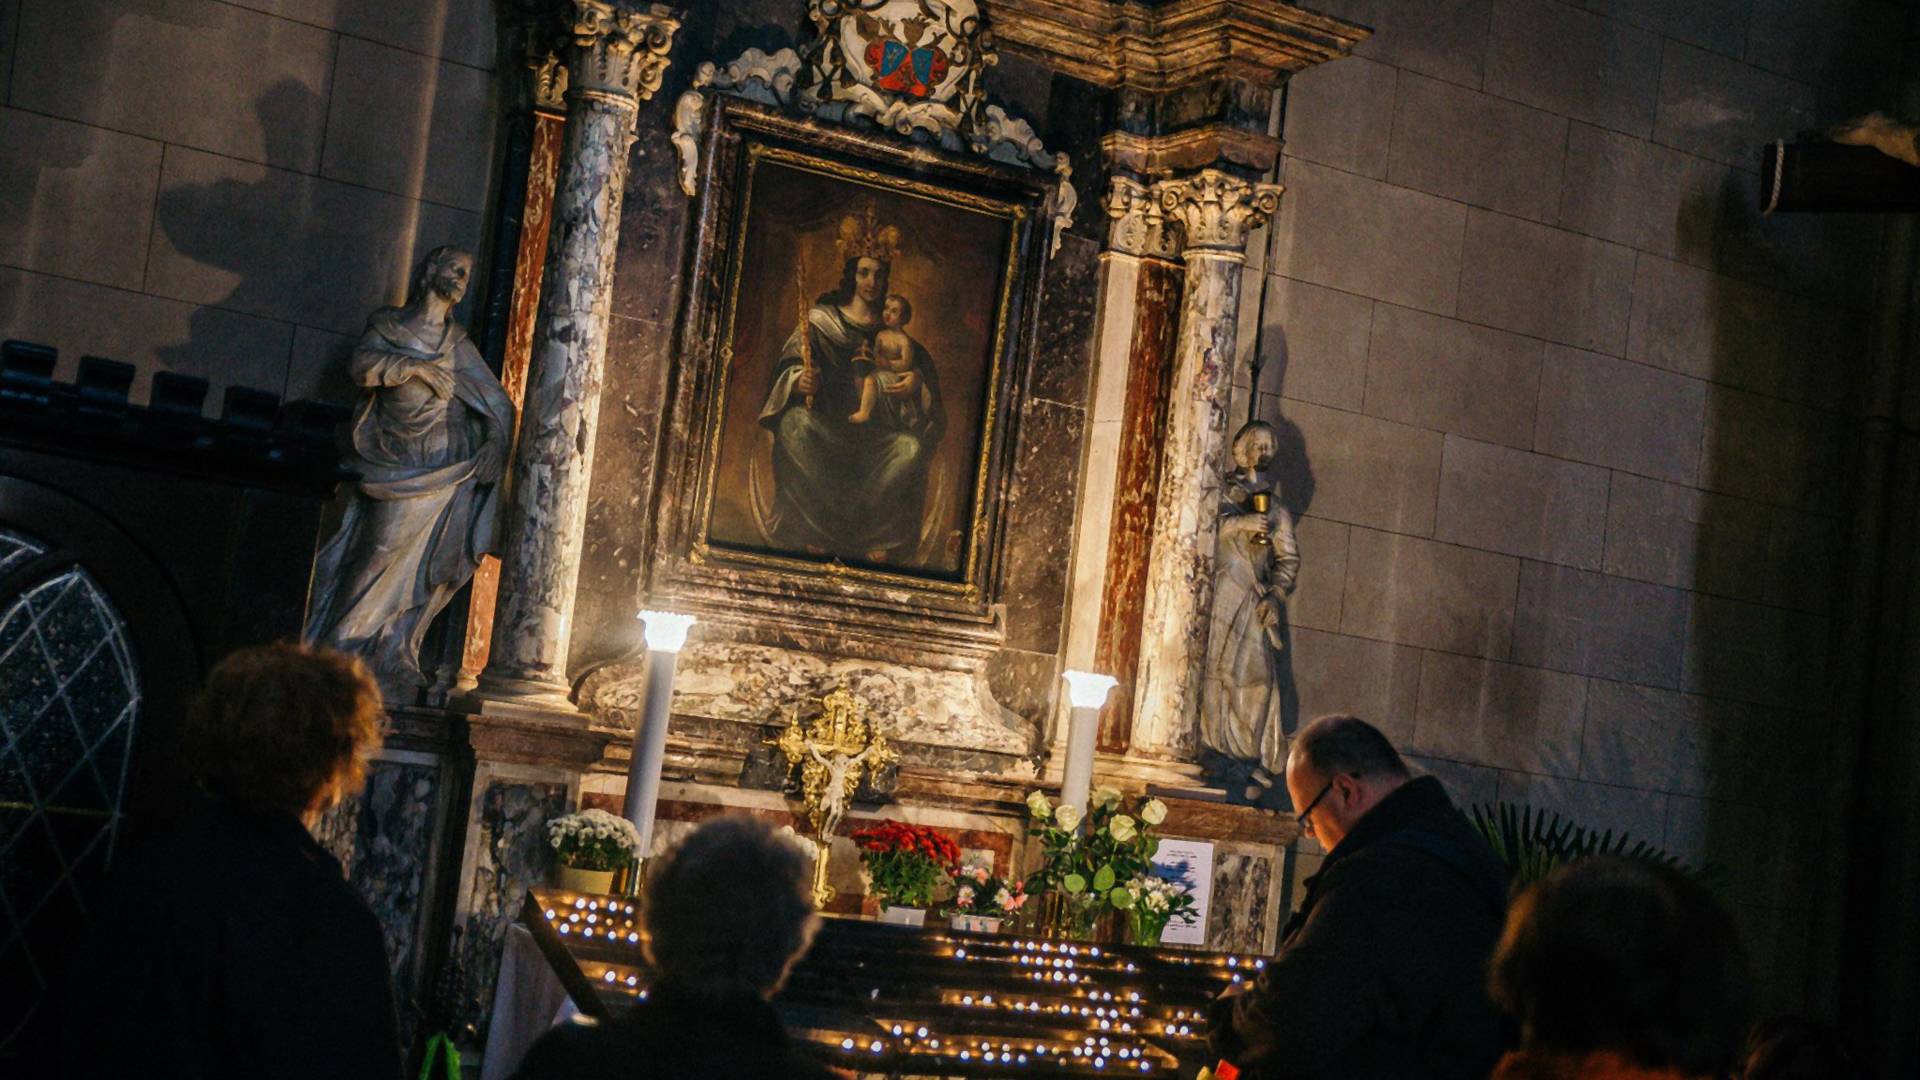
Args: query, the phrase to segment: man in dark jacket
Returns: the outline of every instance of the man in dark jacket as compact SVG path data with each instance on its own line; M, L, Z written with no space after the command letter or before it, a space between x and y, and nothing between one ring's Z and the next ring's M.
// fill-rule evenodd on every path
M1353 716L1328 716L1301 730L1289 753L1286 782L1301 823L1328 851L1320 872L1308 880L1304 904L1283 930L1281 947L1249 988L1216 1001L1210 1020L1211 1049L1251 1080L1342 1078L1447 1080L1486 1077L1505 1047L1505 1031L1486 989L1488 963L1503 925L1507 876L1501 864L1433 777L1415 779L1380 731Z
M748 1080L823 1080L840 1075L813 1060L788 1036L769 1000L810 945L817 923L811 892L811 855L763 823L747 817L722 817L696 829L649 875L644 906L648 956L659 973L645 1000L604 1024L572 1022L542 1035L523 1059L513 1080L636 1080L709 1076Z

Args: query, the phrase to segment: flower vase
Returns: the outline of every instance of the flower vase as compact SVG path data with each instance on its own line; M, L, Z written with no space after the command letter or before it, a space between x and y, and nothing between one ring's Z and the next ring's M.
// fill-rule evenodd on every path
M1071 894L1056 890L1043 895L1040 922L1042 936L1051 938L1082 941L1093 941L1097 920L1102 908L1089 893Z
M582 869L561 862L555 868L555 881L558 888L579 893L605 895L612 893L615 871Z
M884 906L878 920L883 923L918 927L925 926L926 908L902 906L889 904Z
M1128 913L1128 939L1130 944L1152 947L1160 947L1163 933L1170 919L1166 914L1156 915L1142 912L1138 907Z

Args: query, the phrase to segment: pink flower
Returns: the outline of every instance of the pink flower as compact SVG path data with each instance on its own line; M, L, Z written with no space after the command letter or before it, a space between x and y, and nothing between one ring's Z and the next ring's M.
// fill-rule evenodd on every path
M984 866L978 866L973 868L972 875L977 883L985 883L989 877L989 871Z

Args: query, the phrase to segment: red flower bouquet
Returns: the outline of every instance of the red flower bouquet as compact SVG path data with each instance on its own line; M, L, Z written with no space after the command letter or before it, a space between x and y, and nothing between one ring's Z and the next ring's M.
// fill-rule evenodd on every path
M858 847L875 895L896 906L924 908L930 906L934 891L946 881L960 857L960 849L948 836L934 829L893 821L885 821L875 827L854 832L851 837Z

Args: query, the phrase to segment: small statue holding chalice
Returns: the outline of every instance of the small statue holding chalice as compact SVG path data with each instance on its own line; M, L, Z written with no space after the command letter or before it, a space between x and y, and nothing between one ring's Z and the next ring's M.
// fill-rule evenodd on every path
M1280 444L1272 425L1252 418L1235 435L1231 444L1232 467L1223 476L1215 570L1215 593L1206 669L1202 687L1199 738L1203 768L1241 802L1264 803L1277 791L1276 778L1284 773L1286 744L1282 721L1286 604L1295 587L1301 561L1291 513L1281 504L1268 473Z

